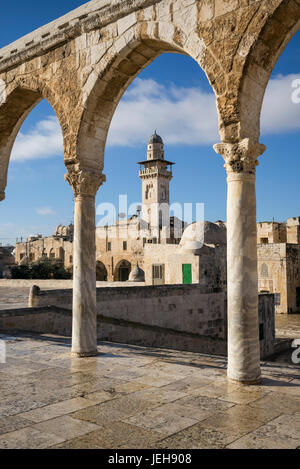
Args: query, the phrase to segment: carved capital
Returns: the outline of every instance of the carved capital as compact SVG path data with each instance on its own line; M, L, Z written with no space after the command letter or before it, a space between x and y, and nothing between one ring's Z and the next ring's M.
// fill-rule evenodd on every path
M5 198L5 192L0 190L0 202L4 200Z
M225 162L225 168L228 174L232 173L236 173L255 174L256 170L256 166L260 163L257 161L258 157L264 153L266 149L265 145L253 141L248 138L246 138L237 143L222 143L214 145L214 150L224 158Z
M76 167L76 165L69 165L68 168L68 172L65 176L65 180L70 184L73 189L74 195L75 197L86 196L95 197L98 190L106 180L106 176L102 172L93 170L89 170Z

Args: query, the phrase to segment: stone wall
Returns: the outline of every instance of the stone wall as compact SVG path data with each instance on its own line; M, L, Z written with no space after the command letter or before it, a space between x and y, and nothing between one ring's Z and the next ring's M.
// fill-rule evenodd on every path
M97 288L98 321L98 339L108 341L148 346L226 355L227 351L227 339L226 298L225 293L204 293L199 286L183 286L134 287L130 288ZM0 311L0 330L20 330L67 335L71 335L71 313L72 291L57 290L41 292L35 299L34 307L11 311ZM261 356L266 357L272 355L274 348L275 331L274 316L274 295L261 295L259 299L259 310L261 329Z
M275 305L275 313L279 314L300 313L300 296L297 304L297 289L300 288L300 246L296 244L277 243L279 244L263 244L258 246L258 282L259 292L265 292L277 294Z

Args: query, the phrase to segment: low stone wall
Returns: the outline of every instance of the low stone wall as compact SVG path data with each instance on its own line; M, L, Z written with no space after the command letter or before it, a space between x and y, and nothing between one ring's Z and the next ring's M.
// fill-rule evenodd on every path
M191 285L173 285L171 286L116 288L103 288L97 289L98 325L98 339L108 341L133 344L154 347L160 347L214 354L227 355L227 339L226 296L223 292L205 293L199 286ZM19 330L66 335L71 335L72 325L71 309L72 305L72 292L67 290L39 291L32 298L33 307L21 310L7 311L0 312L0 330ZM262 339L261 344L261 356L265 358L273 354L275 333L274 318L274 295L261 295L259 299L259 309Z
M72 332L72 315L71 311L65 311L61 309L53 307L41 307L37 308L25 308L10 310L6 310L0 311L0 331L19 331L32 332L44 334L55 334L65 336L71 336Z
M97 313L103 316L147 325L153 325L163 328L170 328L183 332L197 333L201 335L226 339L226 297L223 292L207 293L198 285L165 285L165 286L106 288L97 288ZM29 306L35 307L48 306L55 306L72 310L72 292L63 290L43 291L37 291L31 293Z
M42 289L73 289L73 280L36 280L0 279L0 288L4 287L8 289L21 288L30 288L35 285L39 286ZM124 282L97 282L97 287L101 287L103 288L110 287L108 288L119 287L144 286L144 283Z

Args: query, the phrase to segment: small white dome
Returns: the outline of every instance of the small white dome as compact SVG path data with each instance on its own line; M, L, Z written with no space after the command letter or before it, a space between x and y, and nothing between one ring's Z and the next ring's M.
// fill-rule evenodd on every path
M144 271L140 268L138 262L136 266L131 272L129 276L129 281L132 282L145 282L145 275Z
M190 225L186 228L183 234L180 244L181 248L188 251L195 252L201 249L204 244L215 245L226 244L226 231L222 228L216 224L209 222L198 222Z

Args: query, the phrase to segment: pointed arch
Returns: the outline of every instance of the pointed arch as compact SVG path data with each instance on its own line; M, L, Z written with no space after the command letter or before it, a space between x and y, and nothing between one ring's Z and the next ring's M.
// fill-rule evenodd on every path
M245 60L238 99L240 138L246 138L250 137L254 140L258 140L260 136L260 120L263 101L268 83L273 70L282 53L291 39L297 32L300 28L300 3L293 0L284 0L267 6L262 5L253 21L256 26L255 36Z
M14 143L22 125L33 109L44 99L48 101L54 111L59 122L62 131L65 149L66 154L67 137L69 136L69 124L61 105L57 95L45 84L41 85L28 79L28 82L24 78L15 80L11 86L6 90L0 109L0 197L2 200L5 196L5 190L7 183L7 176L10 159Z
M195 60L206 75L215 95L222 94L227 85L225 75L221 65L206 46L202 38L195 32L187 33L171 23L150 21L137 23L119 37L115 42L103 55L90 74L83 89L84 110L80 120L77 144L77 153L81 161L88 166L95 167L103 171L105 146L110 125L115 111L124 93L139 73L163 53L167 52L176 53L189 56Z

